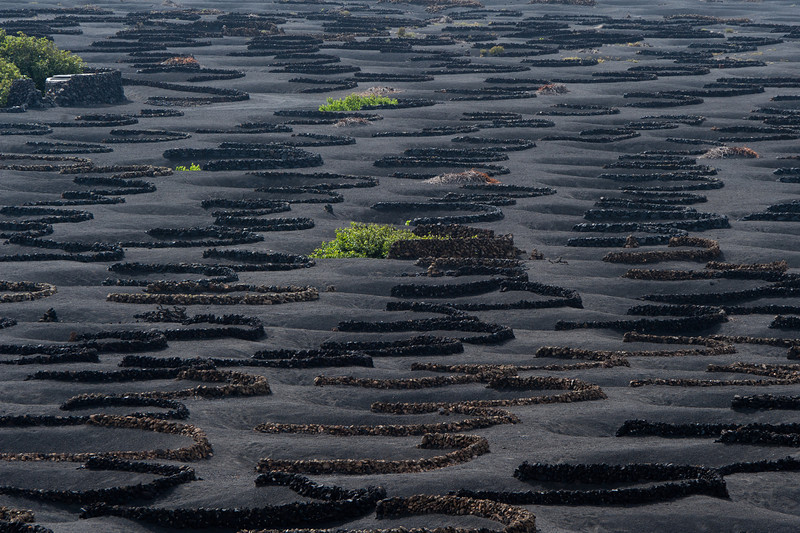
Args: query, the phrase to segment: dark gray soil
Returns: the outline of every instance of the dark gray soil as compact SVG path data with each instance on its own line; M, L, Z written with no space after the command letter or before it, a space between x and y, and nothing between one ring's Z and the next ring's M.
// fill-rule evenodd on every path
M754 444L705 437L615 436L625 421L636 419L674 424L793 424L794 410L733 410L734 395L797 395L798 370L790 367L785 381L704 387L656 384L632 387L633 379L768 380L770 376L707 371L709 364L792 364L798 321L784 320L785 330L769 327L776 315L800 315L800 307L736 310L732 306L798 306L798 179L800 163L800 12L793 2L739 0L650 2L598 0L596 6L530 4L517 0L484 0L484 9L451 7L431 14L422 3L209 1L165 2L130 0L96 2L102 14L58 12L84 1L2 1L0 27L52 36L59 47L75 50L93 67L118 68L126 80L124 105L48 108L0 114L0 205L43 208L0 211L0 281L52 283L58 292L38 300L0 303L0 364L35 357L11 346L44 344L97 349L97 361L0 365L0 416L166 413L169 407L101 405L65 412L60 404L77 395L183 391L201 382L158 377L129 381L25 379L39 371L120 371L124 356L217 360L217 369L267 377L271 395L177 398L190 412L184 421L206 432L214 456L180 464L194 468L197 480L122 505L171 509L253 508L313 500L281 486L255 486L260 460L422 459L453 451L417 448L423 437L256 432L260 424L380 425L455 422L472 416L371 412L372 402L462 402L536 397L565 391L495 388L487 381L412 390L314 384L318 375L384 380L464 374L411 369L411 364L567 365L586 361L534 357L541 346L623 351L704 348L622 340L628 328L668 335L776 337L790 339L780 346L734 342L727 353L670 357L627 356L628 366L519 370L519 375L578 379L601 388L606 399L506 407L520 422L462 431L487 438L490 452L454 465L423 472L309 475L316 482L353 489L379 484L390 498L467 491L605 490L655 486L658 480L519 480L513 473L523 462L572 465L662 463L703 466L719 473L728 494L671 494L638 504L526 505L541 532L700 531L792 532L800 530L799 474L791 470L725 473L726 464L798 457L797 427L781 428ZM560 293L501 285L416 292L392 287L402 284L451 285L507 277L493 274L429 277L409 260L301 259L351 221L412 224L448 217L513 238L529 281L565 289ZM34 510L35 523L58 533L173 531L164 525L114 516L81 517L83 505L8 495L4 488L83 490L147 483L160 476L140 472L75 469L83 463L0 461L0 506ZM208 280L240 284L316 287L320 298L277 305L189 305L185 313L251 316L249 324L149 322L137 315L158 310L156 305L110 302L108 293L142 293L147 281ZM0 454L136 451L189 447L188 436L89 425L10 427L0 427ZM236 367L263 350L319 350L324 342L404 340L417 335L464 338L463 352L434 355L369 354L373 363L297 369L288 364ZM669 236L685 235L718 241L721 261L737 264L788 262L777 278L724 276L668 281L622 277L630 268L706 271L706 260L674 259L638 265L602 260L609 252L669 251ZM469 342L486 331L424 330L365 332L336 327L344 321L389 322L445 317L439 312L385 309L399 300L458 305L481 323L512 328L513 339L484 345ZM502 529L502 524L481 517L434 514L379 519L372 508L354 518L272 526L355 529L445 526ZM401 106L360 111L367 124L337 127L318 105L375 86L394 86ZM714 311L664 311L648 317L625 314L646 295L707 294ZM262 14L284 32L280 38L225 35L217 18L227 12ZM125 340L124 331L239 328L210 338L158 335L158 342L117 351L101 343ZM516 188L467 188L425 182L425 178L474 168ZM203 262L228 269L177 268L134 272L109 271L117 262L168 265ZM704 152L720 145L753 149L759 158L703 159ZM194 56L201 69L158 69L155 57ZM205 170L131 172L131 164L173 168L196 163ZM583 305L511 305L558 299L575 291ZM607 324L614 321L676 319L687 318L676 331L655 322ZM203 252L213 248L284 254L226 256ZM564 84L568 93L536 94L547 82ZM210 231L163 234L150 229L211 227ZM730 292L771 286L740 300ZM462 304L510 304L477 312ZM480 54L498 43L506 47L503 55ZM372 209L379 202L399 202L400 208ZM58 322L38 321L52 307ZM232 522L206 531L238 531ZM644 245L622 248L629 234ZM223 205L213 199L256 200ZM417 38L397 38L401 26ZM287 36L313 36L287 44ZM164 18L144 13L171 10Z

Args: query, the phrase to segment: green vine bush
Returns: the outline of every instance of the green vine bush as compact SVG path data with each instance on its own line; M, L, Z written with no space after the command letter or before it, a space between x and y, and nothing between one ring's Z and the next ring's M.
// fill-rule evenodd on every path
M182 165L180 166L176 166L175 170L178 171L201 171L202 169L200 165L193 163L188 167Z
M409 38L409 39L417 37L415 33L409 31L404 27L399 27L397 31L397 37L402 39L403 38Z
M375 95L364 96L353 93L342 99L327 98L327 103L320 106L318 110L323 112L340 111L357 111L365 107L369 107L383 105L398 105L398 99Z
M336 236L332 241L324 242L310 256L316 258L351 258L355 257L378 258L385 258L392 244L397 241L425 238L432 238L417 236L409 229L399 229L389 225L366 223L351 222L350 227L336 229Z

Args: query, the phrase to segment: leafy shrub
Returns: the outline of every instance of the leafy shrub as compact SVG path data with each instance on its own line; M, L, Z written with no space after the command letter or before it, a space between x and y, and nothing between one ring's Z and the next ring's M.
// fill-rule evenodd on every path
M499 56L504 54L505 53L505 49L502 45L497 45L492 47L488 50L489 55L495 56Z
M22 77L22 75L19 70L14 64L1 59L0 60L0 108L6 105L9 92L13 81Z
M203 169L197 164L193 163L187 168L187 167L182 165L175 168L176 171L199 171Z
M327 103L320 106L318 110L323 112L336 111L356 111L368 106L389 105L398 105L397 99L376 95L370 95L366 96L353 93L342 99L327 98Z
M398 229L390 225L352 222L349 228L337 228L336 237L331 241L325 242L310 255L315 258L348 258L352 257L385 258L392 244L399 240L420 239L408 229Z
M412 32L406 31L408 30L404 27L399 27L397 31L397 37L400 38L416 38L416 34Z
M17 67L22 75L31 78L39 90L44 90L46 78L51 76L65 74L76 74L82 72L84 64L81 58L67 51L57 49L53 43L47 39L28 36L20 32L15 36L11 36L0 30L0 58L12 63Z

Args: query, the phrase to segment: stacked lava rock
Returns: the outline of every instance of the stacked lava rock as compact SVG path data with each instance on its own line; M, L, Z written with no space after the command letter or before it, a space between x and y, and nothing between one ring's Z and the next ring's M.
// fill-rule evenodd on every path
M429 238L396 241L389 250L388 259L417 259L423 257L462 257L485 258L515 258L521 251L514 246L512 235L495 236L492 230L479 229L456 224L417 225L413 231L415 235Z
M20 107L24 109L31 108L39 108L44 107L49 103L43 99L42 94L37 88L33 80L29 78L20 78L12 82L7 98L6 106L10 108L15 107Z
M102 104L117 104L125 101L121 71L108 69L110 70L100 70L90 73L56 76L46 79L46 96L52 99L58 106L80 106Z

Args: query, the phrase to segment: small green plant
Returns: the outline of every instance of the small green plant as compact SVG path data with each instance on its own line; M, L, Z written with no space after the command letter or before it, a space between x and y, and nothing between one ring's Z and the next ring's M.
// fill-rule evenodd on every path
M6 105L9 92L13 81L22 77L22 75L19 70L14 64L1 59L0 60L0 108Z
M356 111L366 107L382 105L397 105L399 100L383 96L374 95L364 96L353 93L342 99L334 99L330 97L326 100L327 103L320 106L318 110L324 112L337 111Z
M57 49L54 44L47 39L28 36L20 32L15 36L6 35L4 31L0 30L0 58L15 65L23 76L31 78L39 90L44 91L46 78L51 76L65 74L75 74L83 72L84 60L68 51Z
M409 229L398 229L390 225L351 222L350 227L336 229L336 237L331 241L323 242L319 248L315 249L311 256L315 258L351 258L355 257L378 258L385 258L392 244L399 240L420 239Z
M492 47L488 50L488 54L494 56L501 56L505 53L505 49L502 45L497 45Z
M197 164L193 163L187 168L187 167L182 165L180 166L176 166L175 170L178 171L200 171L203 169Z
M400 38L415 38L416 34L412 32L406 31L408 30L404 27L400 27L397 31L397 37Z

